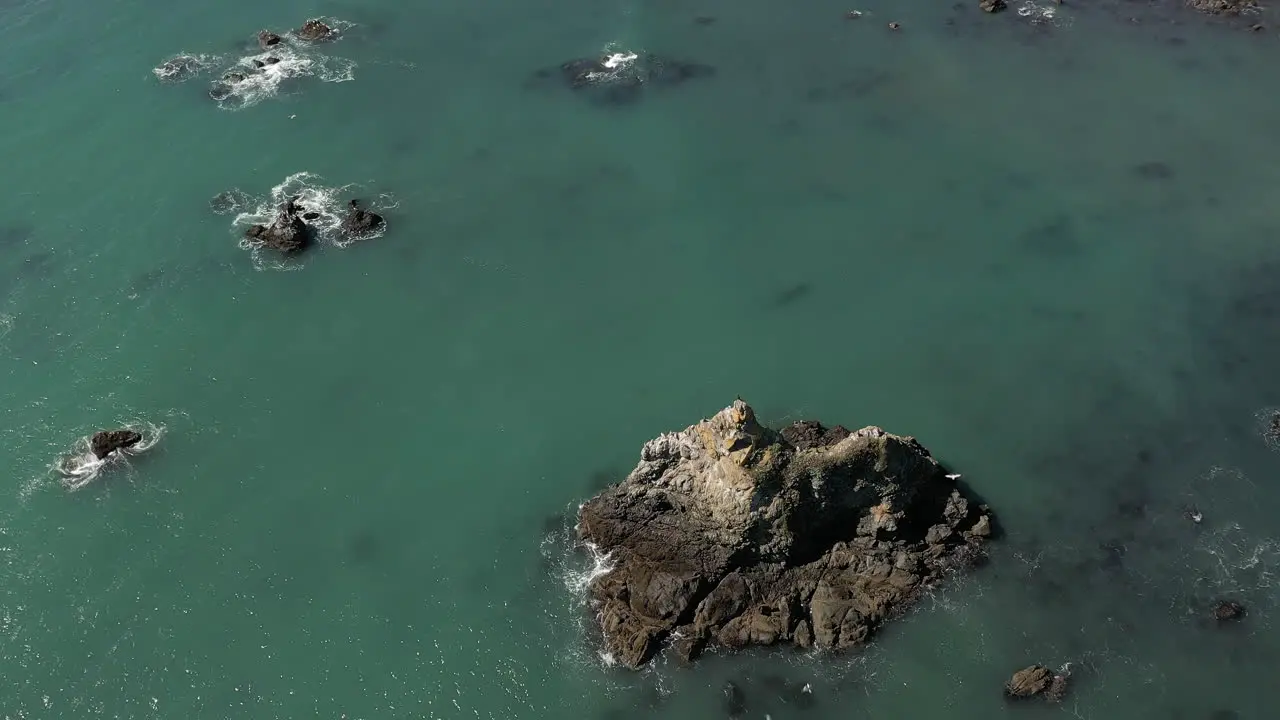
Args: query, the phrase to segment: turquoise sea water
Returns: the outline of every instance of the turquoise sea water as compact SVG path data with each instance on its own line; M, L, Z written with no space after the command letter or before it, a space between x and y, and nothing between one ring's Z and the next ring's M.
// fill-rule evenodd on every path
M749 718L1268 718L1266 688L1280 654L1273 623L1280 552L1278 457L1260 434L1257 414L1280 401L1280 256L1273 245L1280 227L1280 97L1269 91L1277 38L1169 8L1066 4L1049 24L942 3L868 1L859 20L844 20L848 5L611 0L605 3L187 3L0 0L0 418L0 718L720 718L721 685L732 678L747 692ZM631 468L645 439L710 415L739 394L769 423L808 418L915 435L991 502L1009 531L984 571L945 589L855 658L756 653L630 673L601 665L576 581L591 564L565 541L575 505ZM239 248L234 216L211 213L209 198L235 187L259 200L299 172L392 204L386 237L345 248L319 246L288 272ZM321 13L354 23L341 41L309 52L345 83L305 77L243 110L219 109L205 91L263 27L285 30ZM626 107L598 105L532 73L606 48L640 49L715 65L716 76L650 92ZM158 447L69 494L47 468L89 431L130 420L165 427ZM1005 706L1000 683L1030 662L1072 666L1075 690L1064 707ZM210 76L166 86L150 70L181 51L223 56ZM1229 594L1251 611L1230 629L1203 623L1206 602ZM811 683L813 707L800 707L788 688ZM1188 504L1205 513L1199 527L1182 518Z

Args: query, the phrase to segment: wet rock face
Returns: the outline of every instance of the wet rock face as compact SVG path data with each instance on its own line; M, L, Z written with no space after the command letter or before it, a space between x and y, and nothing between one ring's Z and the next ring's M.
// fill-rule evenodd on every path
M986 507L970 501L920 443L870 426L854 432L806 421L777 432L759 425L750 406L740 401L682 432L664 434L644 445L639 463L624 481L605 490L581 507L578 526L581 539L610 554L611 571L596 579L589 588L601 623L607 652L618 662L633 669L644 664L673 638L675 651L690 661L709 643L729 648L785 643L835 650L860 646L884 622L901 613L949 571L970 568L983 557L981 546L991 532L992 520Z
M110 431L101 431L94 434L90 440L90 447L93 454L100 460L105 458L113 452L131 447L139 443L143 439L140 434L131 430L114 430Z

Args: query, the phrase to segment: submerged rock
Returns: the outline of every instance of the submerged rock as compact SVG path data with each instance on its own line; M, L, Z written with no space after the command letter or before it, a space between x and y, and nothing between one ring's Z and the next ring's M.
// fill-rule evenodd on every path
M759 425L750 406L740 400L712 417L682 431L662 435L644 445L639 463L626 479L589 500L579 511L579 537L610 556L611 569L588 586L603 630L605 649L622 666L641 667L674 637L676 652L691 661L708 643L730 648L781 643L837 650L864 644L880 624L904 612L923 592L950 571L969 568L982 559L981 545L992 530L988 509L965 498L956 483L917 441L870 426L854 432L801 422L779 433Z
M352 199L349 203L349 213L343 221L341 228L343 234L350 236L361 236L370 234L380 228L384 222L383 217L377 213L360 208L358 199Z
M1017 699L1023 699L1035 697L1042 697L1051 702L1059 702L1065 697L1068 681L1067 674L1056 674L1043 665L1032 665L1015 673L1006 684L1005 689L1006 696Z
M121 430L101 431L93 434L90 440L90 450L99 461L114 452L132 447L142 441L142 434L132 430L123 429Z
M593 58L579 58L563 63L555 70L544 69L535 73L539 77L548 77L558 73L566 84L574 90L595 87L606 101L623 102L635 99L645 84L676 85L691 79L710 76L716 71L708 65L671 59L652 54L639 55L632 53L615 53Z
M320 19L317 18L306 21L296 33L298 38L310 42L322 42L331 40L335 38L337 33L333 28Z
M153 69L153 73L162 81L173 82L182 82L206 70L206 63L199 57L188 55L180 55L169 59Z
M265 247L285 253L293 253L304 249L309 242L309 230L301 216L302 208L296 204L297 197L288 200L281 208L272 224L267 226L255 224L246 231L246 237Z

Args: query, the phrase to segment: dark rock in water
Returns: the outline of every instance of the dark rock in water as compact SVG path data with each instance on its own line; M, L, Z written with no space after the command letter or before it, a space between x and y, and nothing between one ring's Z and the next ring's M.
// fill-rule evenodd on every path
M1046 667L1041 665L1032 665L1015 673L1005 686L1005 693L1007 697L1018 699L1041 697L1051 702L1060 702L1065 696L1068 680L1066 675L1054 673Z
M724 695L723 708L727 717L732 718L742 718L746 713L746 701L745 694L734 681L727 682L722 691Z
M1163 180L1173 178L1175 174L1173 168L1166 163L1159 161L1150 161L1138 164L1134 169L1138 176L1145 179L1156 180Z
M1256 0L1187 0L1187 4L1194 9L1207 14L1215 15L1238 16L1247 12L1258 11L1260 7Z
M255 68L260 69L264 68L268 66L277 64L281 62L280 58L272 56L264 59L255 59L252 61Z
M302 214L302 218L306 221L314 220L320 217L321 213L314 211L309 211Z
M289 199L279 211L273 223L269 226L253 225L246 232L246 237L256 241L259 245L285 253L293 253L304 249L309 243L309 231L300 214L301 209L296 203L297 197Z
M569 87L576 90L591 88L600 90L602 99L617 103L632 100L637 97L641 87L647 84L664 85L678 85L690 79L709 76L715 73L714 68L707 65L670 59L652 54L639 55L627 53L616 53L611 55L594 58L581 58L568 61L559 66L558 73ZM546 78L556 73L545 69L536 72L535 77Z
M261 49L265 50L283 43L283 38L279 35L273 32L267 30L263 30L258 33L258 41Z
M91 438L90 447L93 454L100 460L114 452L134 446L142 440L142 436L137 432L130 430L97 431Z
M988 13L993 13L998 12L1007 8L1007 3L1003 0L979 0L979 8Z
M1242 619L1246 615L1246 610L1244 606L1238 602L1231 600L1223 600L1216 605L1213 612L1216 620L1221 621L1230 621Z
M626 479L595 496L579 510L578 535L613 557L613 569L590 584L607 651L619 664L636 669L653 657L668 639L677 636L676 652L691 660L709 643L728 648L786 643L836 650L863 645L880 625L908 609L922 593L952 571L968 569L983 559L982 545L993 523L987 508L967 500L956 483L917 441L869 426L853 433L806 423L782 433L760 426L750 406L739 400L713 417L679 432L663 434L643 445L640 462Z
M234 86L244 81L248 77L244 72L232 70L225 73L218 81L214 83L209 92L210 97L215 100L221 100L231 95L234 90Z
M296 34L301 39L310 42L322 42L331 40L335 38L337 34L335 30L320 19L310 19L305 22Z
M710 16L698 16L694 18L694 24L702 26L705 26L713 24L716 22L717 18Z
M383 217L374 212L365 210L359 207L359 201L353 198L349 203L349 212L342 224L341 230L345 235L352 236L368 235L381 227L384 222Z

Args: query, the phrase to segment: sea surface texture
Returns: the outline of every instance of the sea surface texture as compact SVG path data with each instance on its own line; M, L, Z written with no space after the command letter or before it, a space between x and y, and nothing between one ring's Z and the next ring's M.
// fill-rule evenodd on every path
M1280 94L1274 91L1280 39L1269 16L1212 20L1177 4L1072 0L987 14L966 1L565 0L561 2L213 2L0 0L0 656L0 718L241 719L703 720L727 716L723 686L736 682L751 720L1078 718L1089 720L1250 720L1272 718L1280 642L1280 460L1266 426L1280 393ZM645 440L712 415L741 395L771 426L806 418L915 436L989 502L1006 528L982 571L942 588L860 653L833 658L786 651L708 655L691 669L665 660L638 674L603 663L582 586L593 560L570 541L577 505L633 468ZM334 232L292 261L241 246L245 226L295 192L337 219L354 196L387 216L383 236L345 245ZM555 69L564 61L614 52L648 53L714 67L715 72L617 97L570 89ZM279 64L217 101L210 84L257 50L258 30L289 31L315 15L332 18L342 38L313 48L286 41ZM94 430L127 424L142 428L154 447L124 460L76 466L69 491L55 466ZM1006 702L1003 681L1031 662L1071 671L1071 693L1062 705ZM197 56L195 78L164 81L152 70L177 54ZM1230 596L1249 610L1239 623L1213 623L1210 604Z

